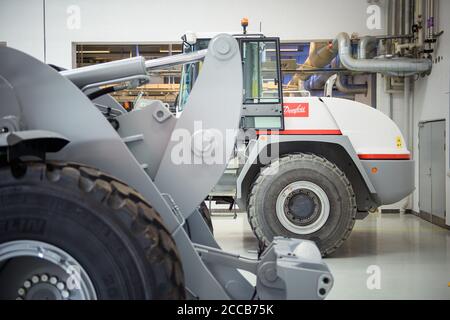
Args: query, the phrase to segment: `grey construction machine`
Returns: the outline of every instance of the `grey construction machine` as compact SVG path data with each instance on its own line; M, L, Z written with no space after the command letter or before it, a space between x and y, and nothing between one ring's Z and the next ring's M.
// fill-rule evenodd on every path
M219 35L209 42L208 49L165 58L147 61L140 57L60 72L24 53L8 47L0 47L0 299L324 299L333 285L333 278L316 245L310 241L277 237L256 259L241 256L223 251L216 242L198 208L225 170L227 163L207 163L203 161L212 148L222 145L225 159L230 159L241 117L242 87L242 68L237 41L228 35ZM156 101L146 107L127 112L106 93L137 86L148 81L150 69L187 63L203 59L202 71L186 102L186 109L178 119L161 103ZM180 136L187 137L187 157L192 161L178 163L174 158L180 145ZM232 137L220 143L213 139L205 138L211 131ZM239 270L245 270L256 275L256 282L249 281Z

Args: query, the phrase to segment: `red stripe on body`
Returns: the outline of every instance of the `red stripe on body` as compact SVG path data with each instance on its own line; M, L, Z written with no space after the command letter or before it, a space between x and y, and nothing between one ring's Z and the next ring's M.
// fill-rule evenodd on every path
M309 130L279 130L281 131L274 130L270 131L258 130L256 132L259 136L259 134L264 135L342 135L342 132L339 130L332 130L313 129Z
M411 155L409 154L359 154L358 157L362 160L409 160L411 159Z

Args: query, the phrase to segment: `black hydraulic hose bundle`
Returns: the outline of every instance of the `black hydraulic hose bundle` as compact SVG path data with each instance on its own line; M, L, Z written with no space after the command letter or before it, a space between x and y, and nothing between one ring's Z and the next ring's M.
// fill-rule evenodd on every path
M87 95L87 97L91 100L93 100L97 98L106 94L108 94L116 91L116 88L113 86L109 86L95 91Z

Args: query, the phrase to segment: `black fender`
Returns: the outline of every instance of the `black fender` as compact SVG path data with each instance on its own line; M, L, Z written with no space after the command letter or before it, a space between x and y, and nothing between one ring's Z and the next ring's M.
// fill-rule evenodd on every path
M61 134L54 132L42 130L26 130L0 134L0 153L6 162L11 162L25 156L36 157L44 161L47 153L54 153L63 149L70 141Z

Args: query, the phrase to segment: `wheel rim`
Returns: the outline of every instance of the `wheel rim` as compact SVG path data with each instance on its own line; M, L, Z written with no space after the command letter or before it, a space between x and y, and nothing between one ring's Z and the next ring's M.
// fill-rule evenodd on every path
M25 240L19 240L0 244L0 299L32 300L36 299L43 300L92 300L97 298L94 286L88 275L76 259L63 250L53 245L44 242Z
M329 216L330 206L328 197L323 189L319 186L309 181L296 181L285 187L278 195L276 203L276 211L277 217L281 224L288 230L296 234L303 235L315 232L324 226Z

